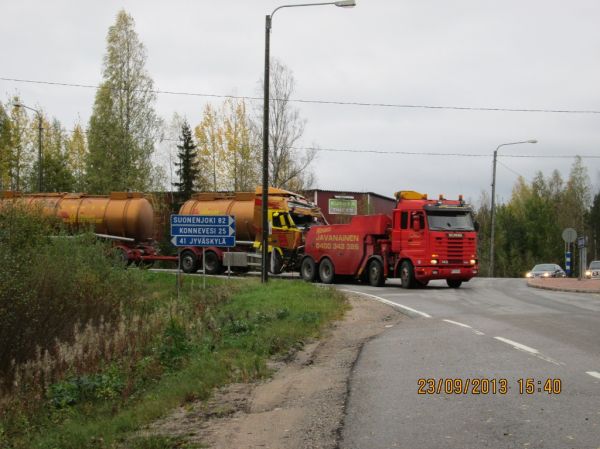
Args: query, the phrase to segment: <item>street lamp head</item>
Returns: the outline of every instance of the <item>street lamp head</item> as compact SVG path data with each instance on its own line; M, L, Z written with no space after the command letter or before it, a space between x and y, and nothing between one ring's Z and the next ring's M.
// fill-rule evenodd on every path
M535 144L539 142L535 139L530 139L532 140L528 140L527 143Z
M20 103L13 103L13 106L17 108L20 108L24 106Z
M345 7L347 8L356 6L356 1L354 0L340 0L335 2L334 1L335 6L341 7Z

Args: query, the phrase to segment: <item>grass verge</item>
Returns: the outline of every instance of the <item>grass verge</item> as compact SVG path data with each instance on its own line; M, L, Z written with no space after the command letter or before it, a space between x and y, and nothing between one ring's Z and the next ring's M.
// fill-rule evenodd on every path
M149 300L143 305L143 317L154 317L156 335L146 347L138 349L136 356L113 361L92 375L67 377L49 388L47 396L35 414L20 417L27 422L20 426L5 421L0 424L0 447L15 448L57 449L86 448L105 449L112 448L159 449L191 447L183 441L166 437L140 437L136 431L178 406L194 400L209 398L213 388L232 382L248 382L267 376L266 362L271 356L283 355L302 346L306 339L319 336L325 324L342 316L346 307L343 297L333 289L323 289L307 283L271 280L266 286L255 280L235 280L207 279L207 290L202 290L199 278L184 277L180 301L174 298L175 280L172 275L147 272L143 274Z

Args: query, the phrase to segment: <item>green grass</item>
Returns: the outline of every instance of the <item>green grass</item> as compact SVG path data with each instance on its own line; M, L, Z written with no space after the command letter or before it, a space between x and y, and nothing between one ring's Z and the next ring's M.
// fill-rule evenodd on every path
M165 316L165 326L141 358L130 367L127 360L109 366L100 374L112 372L113 376L93 377L86 380L102 393L98 395L92 387L88 396L74 394L76 399L58 407L48 399L35 416L30 418L27 431L10 435L0 426L0 447L41 449L120 448L150 449L193 448L184 441L161 436L141 438L136 431L186 402L208 398L214 388L232 382L247 382L268 376L266 362L270 357L286 355L290 350L299 348L307 339L319 336L325 324L342 316L347 306L341 294L331 289L323 289L304 282L271 280L266 286L255 280L235 280L207 279L207 290L202 290L202 279L185 277L179 302L175 297L175 277L169 274L145 272L144 277L148 300L141 306L146 314L161 314ZM82 379L65 379L63 391L81 391ZM112 388L119 394L111 396L111 379L115 379Z

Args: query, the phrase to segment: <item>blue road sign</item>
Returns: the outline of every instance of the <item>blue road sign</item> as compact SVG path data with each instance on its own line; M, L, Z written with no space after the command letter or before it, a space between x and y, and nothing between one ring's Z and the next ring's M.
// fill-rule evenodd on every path
M232 216L224 215L171 215L171 236L173 237L171 241L175 246L195 246L206 247L210 246L223 247L232 247L236 245L235 232L235 218Z
M212 246L217 247L232 247L236 245L235 236L227 237L218 237L196 236L172 236L171 243L175 246L187 246L210 247Z
M200 226L178 225L171 225L171 236L224 236L226 237L235 236L235 227L230 225L226 226Z

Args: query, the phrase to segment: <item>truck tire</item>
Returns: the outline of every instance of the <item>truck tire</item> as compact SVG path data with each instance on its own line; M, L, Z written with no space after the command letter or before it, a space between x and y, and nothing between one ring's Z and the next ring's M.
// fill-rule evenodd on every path
M380 261L376 259L372 259L368 266L368 280L370 285L376 287L380 287L385 284L385 280L384 276L383 267Z
M448 279L446 281L448 286L455 289L460 287L462 283L462 280Z
M129 253L126 249L122 247L118 247L116 253L117 260L118 260L126 267L132 264L132 260L129 257Z
M195 253L189 250L186 250L181 253L180 258L180 265L182 270L186 273L195 273L198 269L198 259Z
M321 282L325 284L329 284L333 283L335 275L334 267L330 259L325 258L320 262L319 267L319 275Z
M314 282L316 278L316 265L313 259L309 255L302 260L300 269L301 275L303 280L309 282Z
M414 268L411 262L407 260L402 262L400 270L401 286L406 289L410 289L415 287L416 281L414 275Z
M214 275L219 274L223 271L223 267L221 262L217 254L213 251L206 251L204 258L206 264L205 269L206 274Z
M276 250L275 249L268 255L270 256L269 271L272 274L279 274L282 272L283 266L283 258L281 254Z

